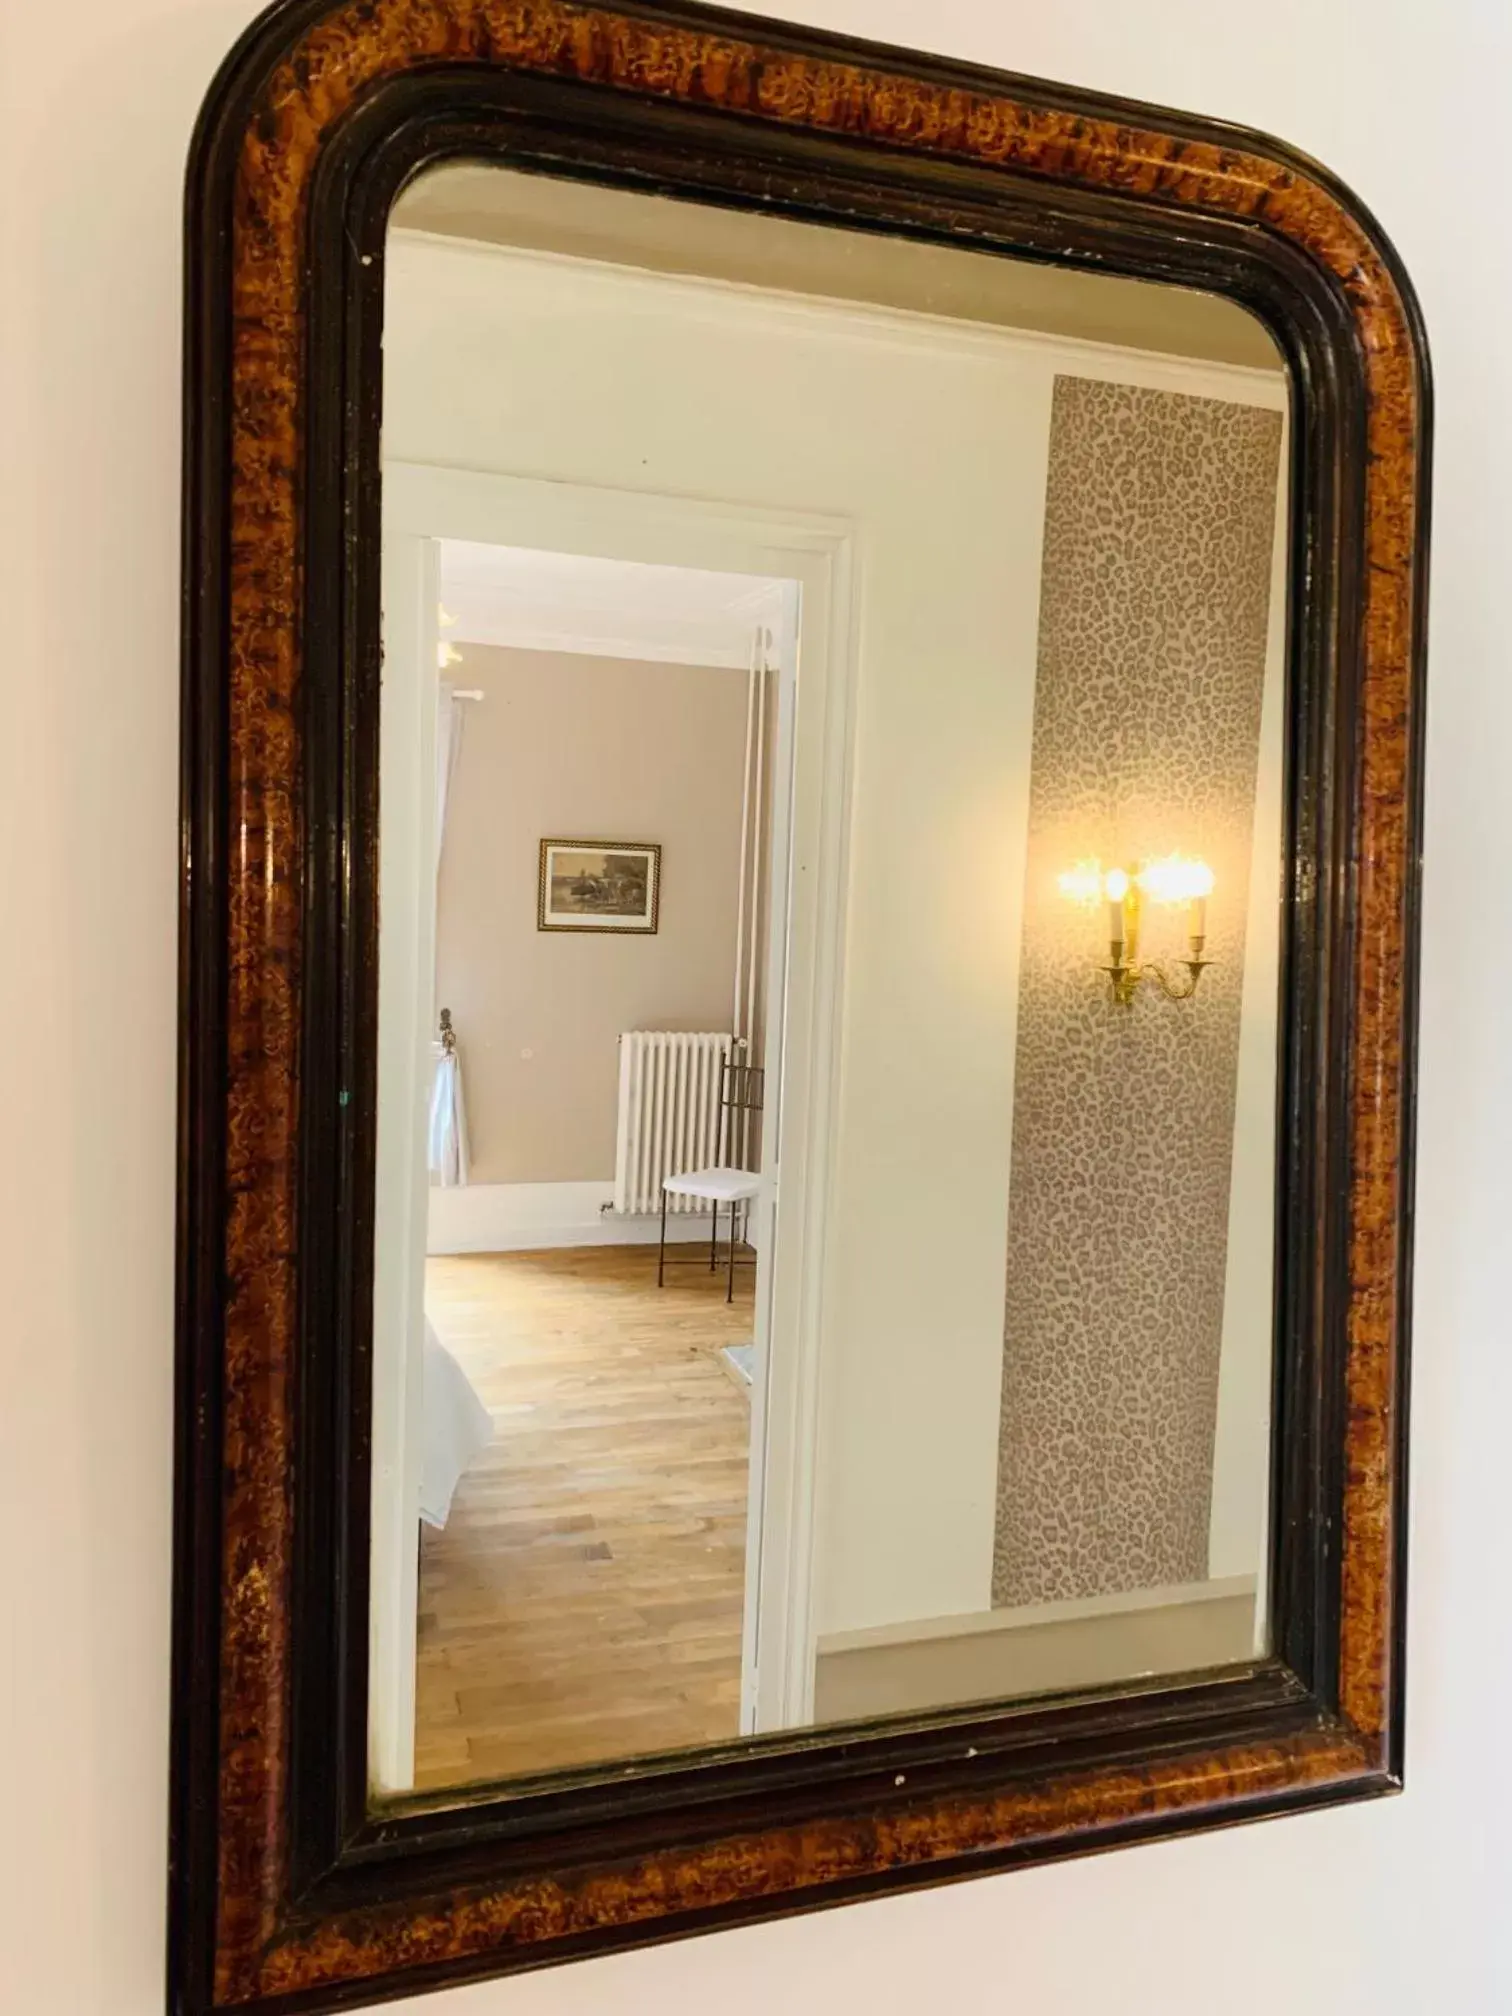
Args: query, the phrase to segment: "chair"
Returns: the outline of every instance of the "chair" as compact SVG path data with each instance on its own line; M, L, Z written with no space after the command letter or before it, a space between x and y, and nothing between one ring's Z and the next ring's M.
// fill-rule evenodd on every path
M764 1069L730 1061L721 1067L719 1165L665 1177L662 1183L658 1286L665 1286L667 1213L669 1196L696 1198L708 1204L712 1212L709 1272L717 1271L720 1211L728 1203L730 1223L726 1300L732 1301L736 1263L737 1229L745 1224L749 1203L760 1193L760 1174L737 1165L736 1155L748 1156L750 1148L749 1114L762 1112L764 1093Z

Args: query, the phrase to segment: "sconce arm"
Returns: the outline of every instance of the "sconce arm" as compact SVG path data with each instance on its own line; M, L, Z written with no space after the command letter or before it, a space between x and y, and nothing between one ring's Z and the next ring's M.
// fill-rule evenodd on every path
M1182 962L1186 967L1189 977L1184 987L1173 984L1164 967L1156 962L1148 962L1140 969L1142 977L1152 977L1166 999L1174 1002L1190 999L1196 992L1202 971L1210 962L1199 958Z
M1173 982L1165 967L1158 962L1124 963L1116 961L1100 969L1109 975L1113 999L1118 1006L1131 1007L1138 988L1146 979L1153 979L1165 998L1174 1002L1189 1000L1196 993L1202 972L1211 962L1199 954L1182 962L1190 976L1184 986Z

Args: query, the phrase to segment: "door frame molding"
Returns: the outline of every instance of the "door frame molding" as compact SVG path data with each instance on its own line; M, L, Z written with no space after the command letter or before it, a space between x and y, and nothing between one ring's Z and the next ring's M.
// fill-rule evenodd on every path
M380 927L374 1218L369 1639L369 1751L374 1784L393 1794L413 1787L417 1677L418 1528L423 1468L424 1266L429 1193L427 1140L430 1083L424 1068L434 1030L435 872L433 841L436 785L437 591L434 549L422 538L401 535L383 546L385 628L384 704L378 732L387 811L379 833L379 878L387 891Z
M742 1733L755 1734L806 1725L813 1703L815 1511L830 1153L839 1082L846 893L858 662L852 601L857 530L848 518L395 459L384 462L384 539L452 539L774 578L796 583L802 598L801 635L779 652L780 694L769 841L770 909L766 971L766 1057L781 1046L777 1132L783 1144L780 1209L768 1168L762 1197L756 1308L757 1379L753 1384L742 1696ZM779 802L776 779L790 780Z

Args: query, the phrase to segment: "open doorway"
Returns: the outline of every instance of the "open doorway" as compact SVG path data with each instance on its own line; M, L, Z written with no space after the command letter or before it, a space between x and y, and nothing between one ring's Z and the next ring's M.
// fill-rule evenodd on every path
M738 1737L763 1725L758 1676L788 921L788 874L801 581L789 575L619 557L602 525L589 552L450 535L389 538L382 777L385 853L379 984L391 1097L380 1101L377 1252L396 1277L375 1331L375 1507L373 1659L374 1771L391 1790L578 1767ZM435 834L423 874L413 871L415 831Z

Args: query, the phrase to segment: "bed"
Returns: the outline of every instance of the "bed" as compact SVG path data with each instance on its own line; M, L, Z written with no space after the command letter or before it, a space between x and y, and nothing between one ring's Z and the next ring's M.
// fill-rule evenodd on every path
M441 1342L430 1320L426 1319L423 1367L423 1463L419 1514L424 1523L438 1530L446 1525L458 1483L471 1461L493 1438L493 1421L459 1362Z

